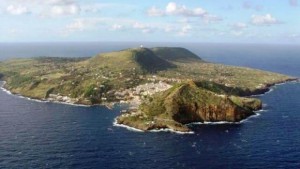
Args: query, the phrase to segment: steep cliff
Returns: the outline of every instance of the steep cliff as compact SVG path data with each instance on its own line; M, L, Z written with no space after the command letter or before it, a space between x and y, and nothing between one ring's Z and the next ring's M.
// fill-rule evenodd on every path
M193 122L217 122L221 121L234 122L238 122L254 114L253 111L261 108L261 102L257 99L247 98L243 98L235 96L220 95L202 88L197 87L195 83L191 81L177 85L176 85L170 89L155 95L147 100L140 106L138 111L134 113L124 114L116 119L119 124L123 124L143 130L168 128L177 131L181 131L185 132L191 130L184 125Z

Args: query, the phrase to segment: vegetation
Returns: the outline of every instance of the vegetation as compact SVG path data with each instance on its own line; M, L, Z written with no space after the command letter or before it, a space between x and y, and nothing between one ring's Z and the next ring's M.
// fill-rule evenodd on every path
M157 47L152 49L152 50L154 53L154 54L165 60L172 62L204 62L201 58L188 50L184 48L176 47Z
M137 113L121 115L117 120L120 123L135 127L144 130L154 129L169 128L177 131L181 131L185 132L190 130L183 124L195 122L201 122L208 121L215 122L222 121L237 122L255 113L252 112L261 108L262 103L258 99L233 96L220 95L197 86L192 80L175 86L163 92L156 94L150 99L141 104Z
M144 130L167 128L179 131L190 131L185 123L209 121L224 121L237 122L253 114L253 110L261 109L261 101L256 99L238 97L258 94L267 91L270 85L289 80L293 78L284 75L253 69L215 64L206 62L188 50L181 48L136 48L101 54L91 58L65 58L43 57L24 59L17 59L0 62L0 79L7 81L6 87L14 93L33 98L87 104L109 103L133 99L133 91L138 92L144 100L137 110L132 110L127 114L120 115L117 119L118 123L127 125ZM174 86L153 95L146 95L142 94L149 91L138 91L135 87L145 83L163 81Z
M115 92L121 92L147 82L159 81L163 81L173 85L190 79L196 82L198 86L215 92L219 94L242 95L249 95L264 89L269 85L290 79L288 76L253 69L229 66L204 62L201 58L186 49L180 48L155 48L151 49L143 48L138 48L134 49L128 49L115 52L100 54L91 58L65 58L43 57L24 59L17 59L0 62L0 77L7 82L5 87L14 93L18 93L26 96L43 99L48 97L52 94L71 97L77 99L77 103L91 104L118 101Z

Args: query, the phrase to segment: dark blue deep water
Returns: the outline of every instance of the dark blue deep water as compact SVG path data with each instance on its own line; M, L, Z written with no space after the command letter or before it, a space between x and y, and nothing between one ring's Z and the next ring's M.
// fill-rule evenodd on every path
M254 117L241 124L201 125L194 126L195 134L184 135L165 132L157 133L145 133L135 132L113 126L114 118L118 115L121 108L116 107L113 111L101 106L88 107L79 107L61 104L36 102L10 95L0 90L0 169L15 168L106 168L216 168L279 168L300 169L300 83L290 83L282 85L275 86L273 92L258 97L265 103L265 111L260 112L260 116ZM300 48L296 46L264 45L235 45L213 44L156 44L152 43L148 46L185 46L206 60L234 65L263 69L300 77ZM131 47L140 43L111 43L107 44L103 43L80 44L68 44L64 47L60 44L0 44L0 61L13 57L44 56L91 56L100 52Z

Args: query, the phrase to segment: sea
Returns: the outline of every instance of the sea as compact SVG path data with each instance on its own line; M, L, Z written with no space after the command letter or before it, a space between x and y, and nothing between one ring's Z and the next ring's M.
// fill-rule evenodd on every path
M238 124L215 123L207 124L197 124L189 126L194 130L194 134L180 134L166 131L158 132L140 132L121 127L114 126L113 121L123 108L121 104L111 109L101 106L86 107L54 103L39 102L13 95L6 91L0 90L0 169L23 169L28 168L37 169L41 168L86 169L94 168L99 169L121 168L144 169L180 169L184 168L193 169L209 168L240 169L300 169L300 82L290 82L274 86L270 92L256 97L261 99L264 104L263 109L254 116ZM175 46L184 47L195 53L207 61L237 66L243 66L281 73L300 78L300 46L294 45L264 44L171 43L163 42L159 43L141 42L73 42L65 43L0 43L0 61L16 58L43 56L72 57L89 57L99 53L135 47Z

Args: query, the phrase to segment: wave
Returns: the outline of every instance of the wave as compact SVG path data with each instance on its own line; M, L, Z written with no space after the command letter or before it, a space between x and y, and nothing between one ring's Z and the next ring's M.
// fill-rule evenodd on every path
M283 83L278 83L273 86L280 86L286 84L288 82L281 82ZM290 83L292 82L291 80Z
M177 131L170 129L156 129L145 131L132 127L131 127L127 125L117 123L116 117L113 123L113 126L118 127L122 127L127 129L128 130L138 132L142 132L146 133L147 132L155 132L153 133L160 132L168 132L178 134L194 134L194 132L193 131L187 132L183 132Z
M268 94L274 91L274 87L284 85L289 83L293 84L298 83L300 83L300 79L296 79L294 80L283 82L277 83L269 87L267 92L265 92L261 94L255 94L250 96L254 97L258 97L262 96L266 94Z
M290 82L293 84L300 83L300 79L296 80Z
M215 125L230 124L241 124L242 122L243 121L237 122L231 122L225 121L211 122L205 121L203 122L194 122L186 124L187 125L189 126L194 125Z
M240 121L239 123L241 124L244 123L253 118L256 118L260 116L261 114L257 112L262 112L267 110L265 110L261 109L263 110L254 111L255 114L245 119Z
M269 110L263 109L260 110L254 111L256 114L256 115L259 114L260 116L259 112L265 112ZM254 114L254 116L255 116L255 115Z
M195 125L215 125L230 124L240 124L244 123L250 119L253 118L255 118L261 115L261 114L257 112L261 112L261 110L259 110L260 111L255 111L256 113L254 115L250 116L247 118L238 122L230 122L226 121L210 122L206 121L202 122L194 122L187 124L188 126ZM266 111L264 110L262 110L262 111Z
M117 123L117 122L116 118L113 123L113 126L118 127L122 127L127 129L131 131L139 132L143 132L145 131L132 127L122 124Z
M269 90L261 94L256 94L250 96L252 97L256 97L265 96L263 95L268 94L274 91L273 87L271 87L268 89Z
M183 132L177 131L170 129L152 129L154 130L149 130L149 132L169 132L179 134L194 134L194 132L193 131L187 132Z
M268 94L274 91L274 88L272 86L268 91L263 94Z
M91 105L87 105L81 104L70 103L58 101L51 101L45 100L47 101L41 101L47 103L48 103L63 104L72 106L83 107L91 107Z
M9 95L13 95L10 91L2 87L0 87L0 89L4 92Z

